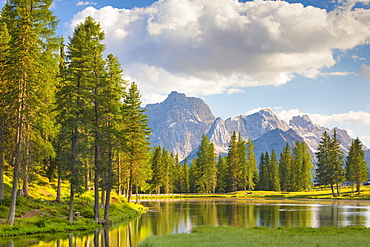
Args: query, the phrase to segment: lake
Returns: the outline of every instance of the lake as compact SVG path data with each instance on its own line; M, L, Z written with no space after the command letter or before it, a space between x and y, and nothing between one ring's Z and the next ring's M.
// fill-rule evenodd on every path
M280 226L287 227L294 227L298 226L313 227L334 226L338 227L351 226L359 226L370 227L370 203L363 203L357 202L351 203L332 200L310 201L305 200L299 201L272 201L266 200L260 203L252 200L232 199L213 199L154 200L142 202L148 209L147 213L128 223L115 226L108 229L103 229L90 233L61 234L50 236L14 239L10 241L3 242L0 246L84 246L136 246L147 237L153 235L162 235L172 233L189 233L194 226L201 225L209 225L216 226L225 225L243 227L263 226L273 228Z

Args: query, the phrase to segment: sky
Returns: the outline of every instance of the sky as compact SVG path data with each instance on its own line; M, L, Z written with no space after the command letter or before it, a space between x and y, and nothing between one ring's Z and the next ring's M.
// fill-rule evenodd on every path
M58 33L68 39L72 34L75 26L89 16L100 22L105 34L106 54L112 53L118 57L124 71L124 78L137 83L141 92L143 103L158 103L164 100L172 90L191 96L200 97L209 105L214 115L225 119L232 116L253 113L262 108L270 108L283 120L288 121L294 116L307 114L317 124L331 128L336 127L346 129L353 138L359 137L366 146L370 146L370 0L327 0L275 1L201 0L95 0L89 1L67 0L55 0L52 10L60 20Z

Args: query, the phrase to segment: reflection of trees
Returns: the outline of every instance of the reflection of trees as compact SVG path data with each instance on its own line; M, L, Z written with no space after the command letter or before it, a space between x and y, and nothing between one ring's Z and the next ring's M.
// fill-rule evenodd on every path
M291 227L303 226L308 227L312 227L312 216L313 212L312 210L312 206L307 206L299 205L301 206L293 205L282 205L284 206L279 206L279 226L280 224L283 226L288 228ZM274 226L275 227L278 225Z

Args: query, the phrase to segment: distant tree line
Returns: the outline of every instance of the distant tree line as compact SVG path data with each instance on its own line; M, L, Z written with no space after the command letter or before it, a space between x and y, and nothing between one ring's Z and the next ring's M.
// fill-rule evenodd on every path
M70 181L69 210L69 221L73 223L74 209L74 197L88 190L94 190L94 213L95 221L108 220L110 201L110 194L113 186L119 189L130 200L133 192L146 189L146 181L151 178L151 171L149 166L150 152L148 137L150 133L147 117L141 107L140 94L137 85L123 80L121 65L114 55L103 56L105 47L102 43L105 35L99 24L90 17L76 27L67 45L55 33L58 22L50 10L53 0L7 0L0 15L0 200L9 206L8 223L13 226L18 195L28 197L28 188L37 175L59 180L55 200L62 203L61 188L61 180ZM4 173L12 178L11 194L5 194L4 181ZM99 215L102 207L105 215Z
M335 131L333 137L329 136L327 132L323 133L316 155L317 159L316 167L314 166L309 148L304 142L297 141L292 148L287 143L280 155L279 161L275 151L262 153L258 166L254 151L254 145L251 139L246 141L242 139L240 134L233 133L230 141L227 155L217 157L214 146L204 134L195 157L190 162L186 159L180 165L178 156L170 153L165 148L158 146L154 147L152 154L151 164L153 177L148 184L148 192L153 193L221 193L245 190L288 191L307 191L313 187L315 183L321 185L330 185L334 196L339 196L339 186L345 181L349 181L359 194L361 183L368 179L367 165L362 145L359 139L354 140L345 162L343 153L340 149L340 144Z

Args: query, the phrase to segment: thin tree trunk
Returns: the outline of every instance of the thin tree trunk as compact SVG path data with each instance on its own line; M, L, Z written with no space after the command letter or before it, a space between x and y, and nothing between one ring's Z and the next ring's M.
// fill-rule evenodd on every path
M77 126L74 126L73 132L72 135L72 161L71 170L70 189L70 193L69 212L69 216L68 218L70 223L73 223L74 209L74 194L75 190L74 181L76 176L75 172L77 163L77 135L78 133Z
M108 179L107 183L106 200L104 211L104 218L107 223L109 221L109 217L110 201L111 191L113 180L112 170L113 162L113 156L111 147L109 152L108 169Z
M19 169L21 154L21 150L22 146L21 144L23 140L23 116L22 112L24 108L23 95L23 89L21 85L19 85L21 93L20 92L19 100L17 129L16 138L16 142L15 155L13 165L14 170L13 173L13 178L12 189L10 205L8 219L9 223L12 227L14 223L16 204L17 192L19 176Z
M58 170L58 180L57 191L56 202L61 203L61 172L58 168L59 172Z
M128 204L131 200L132 192L132 181L133 177L132 179L133 174L132 169L130 169L129 182L127 190L127 198Z
M102 178L101 189L102 187L101 195L101 199L100 208L104 208L105 206L105 196L107 188L106 176L106 172L104 171L103 171L101 176Z
M23 169L23 187L22 196L27 197L29 197L28 189L29 187L29 165L28 158L25 159L28 159L24 162ZM29 152L27 150L27 156L29 156Z
M336 183L337 195L338 198L340 195L339 183Z
M99 186L100 168L99 164L100 160L100 147L98 143L98 134L96 131L95 136L95 142L94 144L95 148L94 167L95 165L94 189L94 216L95 222L99 222L100 218L99 206ZM102 190L103 192L103 187Z
M97 167L95 167L94 187L94 196L95 200L94 201L94 216L95 222L98 222L100 220L99 207L99 172L97 171Z
M333 197L335 197L336 196L334 190L334 185L332 184L330 184L332 192Z
M120 154L118 151L118 155L117 170L117 175L118 191L118 195L122 195L122 191L121 178L121 159Z
M139 200L138 186L136 186L136 199L135 204L137 204Z

